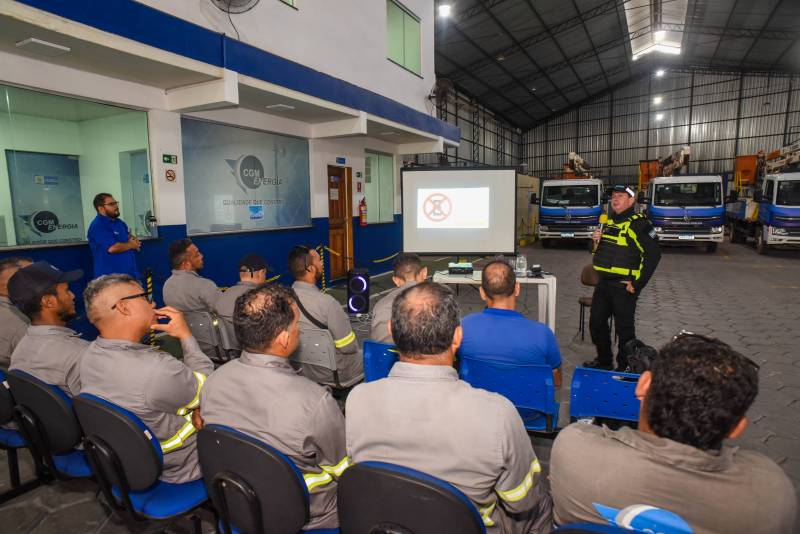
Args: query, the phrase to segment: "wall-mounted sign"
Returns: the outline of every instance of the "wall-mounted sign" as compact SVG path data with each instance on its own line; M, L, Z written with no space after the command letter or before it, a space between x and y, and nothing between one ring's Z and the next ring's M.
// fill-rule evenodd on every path
M163 154L162 159L163 163L168 164L177 164L178 160L177 155Z
M346 158L344 157L336 157L336 164L342 165L346 164Z
M170 169L167 169L165 175L166 180L170 182L174 182L176 179L176 174L174 170Z

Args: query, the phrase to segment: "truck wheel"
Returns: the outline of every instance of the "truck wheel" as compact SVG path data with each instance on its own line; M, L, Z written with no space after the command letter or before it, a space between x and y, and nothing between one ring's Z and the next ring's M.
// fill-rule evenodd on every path
M755 242L756 252L761 255L766 254L767 245L765 242L763 234L764 231L763 226L758 226L755 231Z
M550 248L551 246L551 240L549 239L541 239L542 247L545 248Z
M706 251L709 253L714 253L717 249L717 245L719 245L715 242L711 242L713 243L708 243L706 246Z
M731 223L730 230L730 243L741 243L743 240L743 236L741 231L735 223Z

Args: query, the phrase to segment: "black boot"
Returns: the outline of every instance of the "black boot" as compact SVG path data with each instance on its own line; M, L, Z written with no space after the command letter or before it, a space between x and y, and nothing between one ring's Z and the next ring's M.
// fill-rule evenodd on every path
M594 369L607 370L613 370L613 363L609 363L603 362L597 359L592 360L583 362L583 367Z

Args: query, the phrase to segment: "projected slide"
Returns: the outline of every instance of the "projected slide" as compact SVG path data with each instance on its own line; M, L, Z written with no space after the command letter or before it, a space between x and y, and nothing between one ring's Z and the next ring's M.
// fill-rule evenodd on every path
M417 228L436 229L480 229L489 227L490 188L486 187L476 187L472 188L453 188L417 189Z

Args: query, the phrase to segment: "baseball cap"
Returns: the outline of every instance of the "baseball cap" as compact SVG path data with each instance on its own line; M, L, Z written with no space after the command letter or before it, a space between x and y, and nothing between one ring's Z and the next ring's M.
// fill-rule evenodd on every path
M636 195L635 191L630 187L625 185L615 185L611 188L611 192L621 192L626 193L631 197L635 197Z
M239 264L239 268L240 272L248 271L252 272L262 270L268 270L268 265L265 259L257 253L249 253L240 259Z
M16 305L23 304L39 297L56 284L73 282L83 277L83 273L81 269L64 272L46 261L38 261L18 270L10 279L8 283L9 299Z

